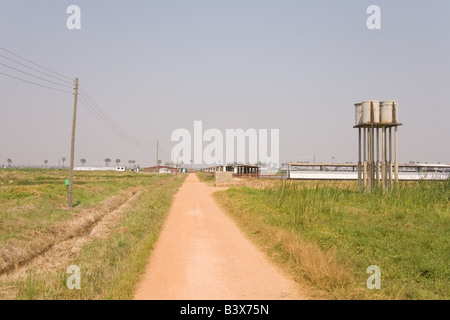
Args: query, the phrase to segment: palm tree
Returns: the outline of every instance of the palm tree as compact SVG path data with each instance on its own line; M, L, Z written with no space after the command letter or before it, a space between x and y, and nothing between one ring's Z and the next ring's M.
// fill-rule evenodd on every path
M64 158L63 156L61 159L63 163L63 167L64 169L64 164L66 160L65 156Z
M7 160L8 163L8 167L11 167L12 160L9 158Z
M45 160L44 163L44 167L47 167L48 161L49 160Z
M80 161L83 166L85 165L86 161L86 159L81 159Z
M106 167L108 167L108 163L112 162L111 161L111 159L109 158L107 158L104 160L106 164Z
M119 165L121 161L120 159L116 159L115 161L116 165Z

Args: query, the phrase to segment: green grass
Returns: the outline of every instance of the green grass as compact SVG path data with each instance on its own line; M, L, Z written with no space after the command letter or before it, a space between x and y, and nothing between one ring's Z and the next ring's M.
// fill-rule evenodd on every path
M450 193L450 182L421 182L403 183L389 193L384 193L379 189L367 195L354 190L354 186L345 188L321 184L305 187L298 183L284 183L275 188L257 189L245 188L228 190L215 195L223 205L255 240L263 244L269 254L292 271L299 282L306 283L319 291L322 297L344 299L369 299L373 298L392 299L450 299L450 217L449 213ZM380 266L382 276L380 290L366 290L367 268L370 264ZM306 252L302 249L311 245L313 249Z
M103 200L116 194L125 189L145 184L149 176L125 173L83 172L75 172L73 198L74 210L67 210L67 198L68 190L64 183L68 175L68 170L17 169L19 170L0 170L0 243L12 238L24 240L31 231L39 231L54 224L71 218L75 214L80 211L94 206Z
M211 185L215 184L215 176L213 172L204 172L200 171L196 173L200 181L205 182Z
M144 270L150 254L152 247L158 236L162 225L169 210L173 196L184 181L185 175L174 176L168 175L111 174L97 173L91 172L77 175L77 181L86 183L79 186L79 190L74 196L75 201L80 201L77 209L95 207L98 202L128 187L140 186L143 190L138 199L132 202L128 208L123 212L120 220L106 238L97 238L85 244L79 253L75 254L65 267L49 272L31 270L24 279L7 280L0 284L0 299L3 290L4 294L3 298L30 299L128 299L132 298L134 288ZM29 220L41 227L55 223L61 219L55 219L52 215L65 214L71 216L66 209L54 207L60 203L55 201L48 205L43 209L39 208L30 214ZM70 265L78 265L81 270L81 290L69 290L65 284L70 275L66 273L66 268ZM9 233L10 237L15 234L22 237L26 234L26 230L16 230ZM45 220L38 224L32 214L40 214ZM30 181L42 176L42 172L38 173L32 172ZM65 177L58 172L50 173L59 179ZM41 197L51 197L50 192L42 192ZM38 201L31 196L23 198L33 202ZM14 203L7 203L6 208L14 208ZM12 188L14 183L8 183L7 188ZM30 172L20 173L27 177ZM22 220L26 220L29 216L23 216ZM23 228L21 223L16 229ZM33 185L38 189L41 185ZM14 297L10 296L14 291Z

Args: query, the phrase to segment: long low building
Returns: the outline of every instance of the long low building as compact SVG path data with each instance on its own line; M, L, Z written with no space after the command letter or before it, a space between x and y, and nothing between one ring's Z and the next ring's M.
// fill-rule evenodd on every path
M344 164L308 163L289 163L286 174L288 179L319 180L358 180L357 164L346 163ZM444 164L411 164L409 165L399 165L399 180L444 180L450 178L450 165Z
M357 172L335 171L291 171L289 175L289 179L310 180L357 180L358 176ZM444 180L450 178L450 173L440 172L399 172L399 180Z
M74 170L77 171L126 171L126 167L124 166L118 166L116 167L74 167Z
M259 174L260 172L260 167L255 165L234 164L230 164L228 165L217 165L215 166L202 169L202 171L211 172L232 172L235 174Z
M159 166L147 167L142 169L143 172L152 172L176 174L178 172L184 172L180 168L169 166L165 166L161 165L163 166ZM185 169L184 171L186 171Z

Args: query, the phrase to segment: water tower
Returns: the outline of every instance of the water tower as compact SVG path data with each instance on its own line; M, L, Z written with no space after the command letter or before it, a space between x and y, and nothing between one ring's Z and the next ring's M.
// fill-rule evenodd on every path
M394 180L398 182L398 165L397 150L398 128L402 124L398 122L398 105L396 101L388 101L368 100L355 104L355 124L354 128L358 128L358 185L360 190L366 191L370 191L376 186L382 187L386 189L392 186ZM394 130L394 162L392 159L392 127ZM381 128L382 133L381 138L382 142L381 151L381 162L380 157L379 132Z

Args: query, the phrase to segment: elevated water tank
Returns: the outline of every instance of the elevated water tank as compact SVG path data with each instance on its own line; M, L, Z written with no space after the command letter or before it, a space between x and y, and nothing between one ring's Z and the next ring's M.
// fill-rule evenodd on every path
M362 104L360 103L356 103L355 106L355 125L361 125L362 123Z
M393 113L393 118L394 116L393 121L394 123L398 123L399 122L398 115L398 105L397 101L394 101L393 108L394 108Z
M397 123L398 121L398 105L396 101L382 101L380 111L381 123Z
M361 103L362 107L362 123L365 124L376 123L380 123L380 102L376 100L367 100L369 101L364 101ZM373 110L373 116L372 113L372 108Z

